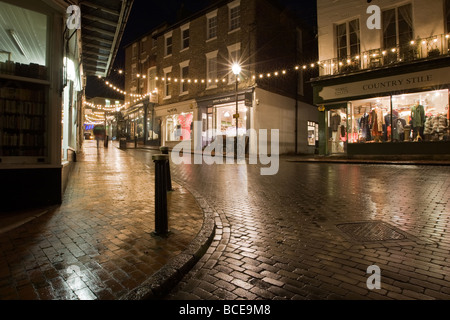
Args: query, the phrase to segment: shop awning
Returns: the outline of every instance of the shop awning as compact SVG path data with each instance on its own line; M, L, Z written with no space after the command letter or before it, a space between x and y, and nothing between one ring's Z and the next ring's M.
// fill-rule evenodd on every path
M83 49L82 52L82 60L84 69L87 76L99 76L106 77L109 73L117 53L134 0L90 0L86 1L80 1L82 24L81 28Z

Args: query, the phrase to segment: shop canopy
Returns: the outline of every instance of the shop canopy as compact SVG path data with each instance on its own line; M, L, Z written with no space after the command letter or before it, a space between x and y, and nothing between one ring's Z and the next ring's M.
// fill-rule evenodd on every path
M82 60L85 72L87 76L96 76L107 77L118 51L118 50L134 0L90 0L86 1L80 1L81 14L82 20L82 41L83 45Z

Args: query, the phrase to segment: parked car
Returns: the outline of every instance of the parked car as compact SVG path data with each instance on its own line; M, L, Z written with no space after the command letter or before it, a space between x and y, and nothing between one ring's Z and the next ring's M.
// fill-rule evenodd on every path
M93 140L94 137L93 136L91 133L84 133L84 136L85 140Z

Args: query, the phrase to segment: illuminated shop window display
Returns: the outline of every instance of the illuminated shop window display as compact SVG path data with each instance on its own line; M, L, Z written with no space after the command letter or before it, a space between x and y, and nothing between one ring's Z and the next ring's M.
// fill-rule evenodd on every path
M230 106L218 107L216 110L216 127L221 134L227 137L236 137L236 119L234 115L236 114L236 106L231 104ZM238 122L238 135L241 136L245 135L247 130L247 113L248 109L245 107L244 103L239 103L238 108L239 113Z
M184 113L176 115L168 116L166 119L166 141L173 142L183 141L187 141L191 140L192 133L193 129L193 113L191 112L189 113Z
M346 153L346 145L348 137L347 130L347 111L344 107L340 109L333 109L328 112L328 130L329 134L328 145L328 150L333 154Z
M349 102L348 113L348 128L349 132L348 139L348 143L375 143L398 142L446 141L449 141L449 89L399 95L354 101Z

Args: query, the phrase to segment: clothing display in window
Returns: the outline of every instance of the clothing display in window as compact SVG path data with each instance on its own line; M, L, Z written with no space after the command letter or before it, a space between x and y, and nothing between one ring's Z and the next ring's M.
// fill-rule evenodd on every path
M411 109L411 126L414 132L414 138L413 136L414 141L423 140L424 133L425 117L425 113L424 106L420 105L418 101L417 100L415 104Z
M331 127L333 132L334 132L338 131L339 127L339 126L341 123L341 116L338 114L334 113L331 117L331 121L330 126Z
M445 115L441 114L440 115L429 117L426 119L425 124L424 133L426 137L426 140L435 141L440 141L444 140L444 137L447 132L448 128L448 121Z
M370 131L369 118L369 114L365 113L361 119L360 118L359 124L361 132L361 138L365 141L370 141L372 140Z

